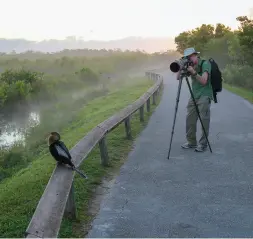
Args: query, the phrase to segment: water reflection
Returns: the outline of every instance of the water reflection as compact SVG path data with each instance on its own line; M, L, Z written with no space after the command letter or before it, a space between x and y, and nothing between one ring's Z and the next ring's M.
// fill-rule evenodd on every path
M1 129L0 136L0 147L3 148L9 147L13 145L14 143L19 142L24 143L25 135L26 132L31 128L37 126L40 122L40 114L37 112L30 112L30 113L23 115L21 115L18 113L6 116L5 119L2 115L1 119L2 118L0 122Z
M36 112L31 112L29 115L28 119L28 123L30 127L33 127L37 126L40 122L40 114Z

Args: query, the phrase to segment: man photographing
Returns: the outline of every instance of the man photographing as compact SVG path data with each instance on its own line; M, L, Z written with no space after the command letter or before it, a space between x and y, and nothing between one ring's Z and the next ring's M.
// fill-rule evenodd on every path
M189 61L192 62L193 66L189 66L187 69L191 75L192 83L192 92L199 110L200 114L206 133L207 138L209 134L210 116L210 112L211 100L213 100L213 94L212 85L210 79L211 70L211 66L210 62L206 60L202 62L202 60L199 54L201 52L196 52L194 48L188 48L184 50L184 57L188 58ZM204 133L202 128L202 134L198 144L196 139L197 123L198 117L193 100L190 98L187 105L186 130L186 136L187 142L180 147L186 149L191 148L195 148L195 152L203 152L207 147L207 140ZM179 80L181 72L179 70L177 77L178 81Z

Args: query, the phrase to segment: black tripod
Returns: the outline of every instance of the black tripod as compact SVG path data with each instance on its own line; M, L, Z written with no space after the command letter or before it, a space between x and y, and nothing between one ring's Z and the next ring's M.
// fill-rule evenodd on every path
M212 153L212 150L208 139L207 136L205 129L203 125L202 119L201 119L198 107L195 100L193 93L188 80L188 73L182 73L180 76L179 82L177 95L176 102L174 118L172 130L170 143L168 155L168 160L170 156L170 155L172 140L174 133L174 129L176 120L176 116L178 108L178 106L180 95L182 83L183 78L186 77L186 80L190 93L195 106L196 112L197 110L198 117L201 123L202 128L205 136L208 143L209 148L211 153Z

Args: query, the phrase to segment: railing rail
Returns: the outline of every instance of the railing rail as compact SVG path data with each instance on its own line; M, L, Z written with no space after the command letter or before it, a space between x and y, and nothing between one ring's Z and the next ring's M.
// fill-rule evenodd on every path
M67 216L71 218L76 218L76 209L74 197L74 185L73 187L74 172L61 165L57 165L52 174L30 222L25 233L25 237L30 238L57 238L60 229L63 216ZM145 76L155 81L154 85L136 101L122 110L98 125L94 128L77 143L70 151L74 164L78 167L86 158L95 146L99 143L101 159L101 163L104 167L108 164L109 160L106 144L106 135L124 121L126 132L126 136L129 140L131 137L131 129L130 118L133 113L139 110L140 114L140 121L144 122L144 107L147 103L147 111L150 111L150 98L155 106L157 98L163 84L163 80L162 76L154 71L145 72Z

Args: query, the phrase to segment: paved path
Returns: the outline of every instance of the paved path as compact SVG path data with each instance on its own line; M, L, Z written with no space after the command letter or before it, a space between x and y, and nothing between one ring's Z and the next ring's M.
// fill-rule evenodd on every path
M87 237L233 237L253 237L253 231L253 107L241 98L225 90L218 97L219 103L212 105L211 118L210 141L213 151L213 155L208 151L201 153L197 153L192 150L182 150L179 145L185 142L185 126L186 106L189 94L186 82L184 81L180 99L170 161L167 157L175 106L178 83L172 73L165 73L164 77L165 83L164 93L161 102L152 116L147 127L136 140L135 147L122 167L114 185L106 199L102 202L100 210ZM198 139L201 127L199 122Z

